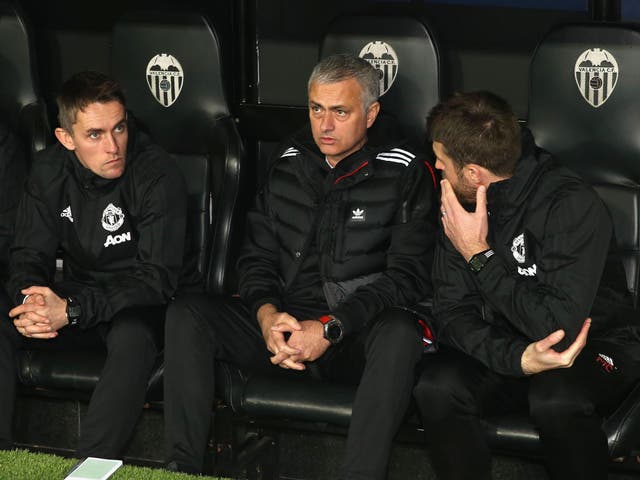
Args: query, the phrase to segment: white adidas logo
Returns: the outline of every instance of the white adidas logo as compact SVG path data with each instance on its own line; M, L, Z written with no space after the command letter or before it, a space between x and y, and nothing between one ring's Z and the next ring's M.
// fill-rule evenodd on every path
M363 209L357 208L354 210L352 210L352 215L351 220L354 221L364 221L365 219L365 212Z
M68 218L73 224L74 220L72 214L70 205L69 205L61 212L60 217L64 218Z

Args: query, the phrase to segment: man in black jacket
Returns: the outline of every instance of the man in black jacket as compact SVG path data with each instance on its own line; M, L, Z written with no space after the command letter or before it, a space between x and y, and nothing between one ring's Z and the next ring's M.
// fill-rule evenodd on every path
M407 308L430 296L430 267L436 226L433 177L423 157L402 141L385 135L376 119L380 108L377 71L364 60L348 55L335 55L320 62L312 73L308 84L310 126L298 133L278 150L254 209L249 212L245 244L239 260L240 298L179 297L168 311L166 328L165 415L169 468L194 472L201 471L214 395L214 362L221 359L254 370L280 370L276 366L297 372L306 371L319 377L358 383L341 476L346 479L379 479L385 476L391 442L410 399L415 366L423 350L417 319Z
M491 456L479 419L492 413L527 409L539 430L548 469L553 479L607 479L608 450L601 417L614 407L640 376L638 333L631 323L636 319L621 263L606 263L613 230L609 213L597 194L575 174L555 164L549 154L537 148L529 131L521 129L508 104L490 93L459 94L435 108L430 117L430 131L437 168L443 172L441 214L443 233L436 249L433 274L436 335L444 348L426 364L415 391L436 472L441 479L490 479Z
M10 253L10 275L6 286L15 306L9 313L14 322L2 322L0 333L0 437L5 444L11 441L11 421L15 398L16 354L19 348L81 349L106 347L107 359L82 424L77 452L79 456L119 457L132 431L144 401L148 379L160 345L165 305L176 290L182 266L186 219L186 191L181 173L169 155L128 125L123 92L115 81L99 73L83 72L72 76L62 87L58 99L60 127L54 130L59 143L47 149L36 158L18 210L14 242ZM57 252L62 254L63 266L62 279L56 275Z

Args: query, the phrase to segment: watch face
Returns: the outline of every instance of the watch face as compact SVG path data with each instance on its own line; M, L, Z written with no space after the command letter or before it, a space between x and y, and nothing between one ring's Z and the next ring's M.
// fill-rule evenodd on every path
M335 324L331 325L329 325L327 329L327 336L328 336L330 340L335 340L339 339L342 335L342 329L339 325Z
M470 268L474 271L479 271L484 265L486 261L486 257L483 255L479 256L475 256L471 258L469 262Z
M488 261L494 254L493 250L490 249L486 251L475 255L469 260L468 264L471 270L476 273L481 271L487 263Z
M69 318L73 319L78 318L81 314L81 307L79 306L69 306L67 309L67 314Z
M343 336L343 331L341 322L334 318L324 325L324 336L327 340L333 344L340 342Z

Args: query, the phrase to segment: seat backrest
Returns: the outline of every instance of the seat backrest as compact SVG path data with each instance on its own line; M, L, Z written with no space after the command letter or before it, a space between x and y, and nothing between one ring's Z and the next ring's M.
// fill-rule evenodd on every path
M233 119L230 114L223 88L222 64L218 39L207 18L197 13L153 12L139 12L126 15L116 22L113 30L111 67L113 76L123 84L129 109L133 112L138 124L150 133L156 142L175 157L186 178L189 194L190 219L189 224L189 243L192 251L197 250L198 267L207 280L207 289L213 292L221 292L229 282L228 276L237 241L232 241L239 229L236 208L240 185L240 167L243 154L242 144Z
M46 147L52 137L48 121L46 105L39 91L33 35L29 22L22 11L15 5L9 2L0 2L0 69L3 73L0 77L0 113L3 122L7 123L11 128L24 142L25 152L29 152L29 159L38 151Z
M320 58L339 53L352 53L366 59L380 71L381 101L383 111L396 117L411 140L421 146L425 143L426 120L429 112L440 100L440 64L437 46L432 33L424 21L410 17L377 16L363 15L340 16L331 23L321 45Z
M638 82L640 78L640 27L635 26L602 24L574 24L555 27L542 40L533 56L530 69L530 91L528 124L540 146L551 152L562 163L580 174L594 186L607 205L613 218L617 242L613 257L621 257L626 271L628 287L634 294L637 302L640 259L640 99L638 93Z

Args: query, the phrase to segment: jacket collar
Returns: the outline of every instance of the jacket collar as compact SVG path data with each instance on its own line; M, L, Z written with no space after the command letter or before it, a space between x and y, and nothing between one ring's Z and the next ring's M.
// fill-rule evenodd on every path
M82 165L74 151L64 150L70 163L73 174L85 190L91 190L102 189L106 187L117 179L112 180L103 178L95 174L89 169Z
M493 183L489 187L487 193L487 199L489 210L500 218L507 218L513 215L521 206L529 196L531 191L535 188L541 176L553 166L554 162L549 153L536 146L532 134L527 128L522 128L522 153L520 158L517 162L513 176L507 179Z

